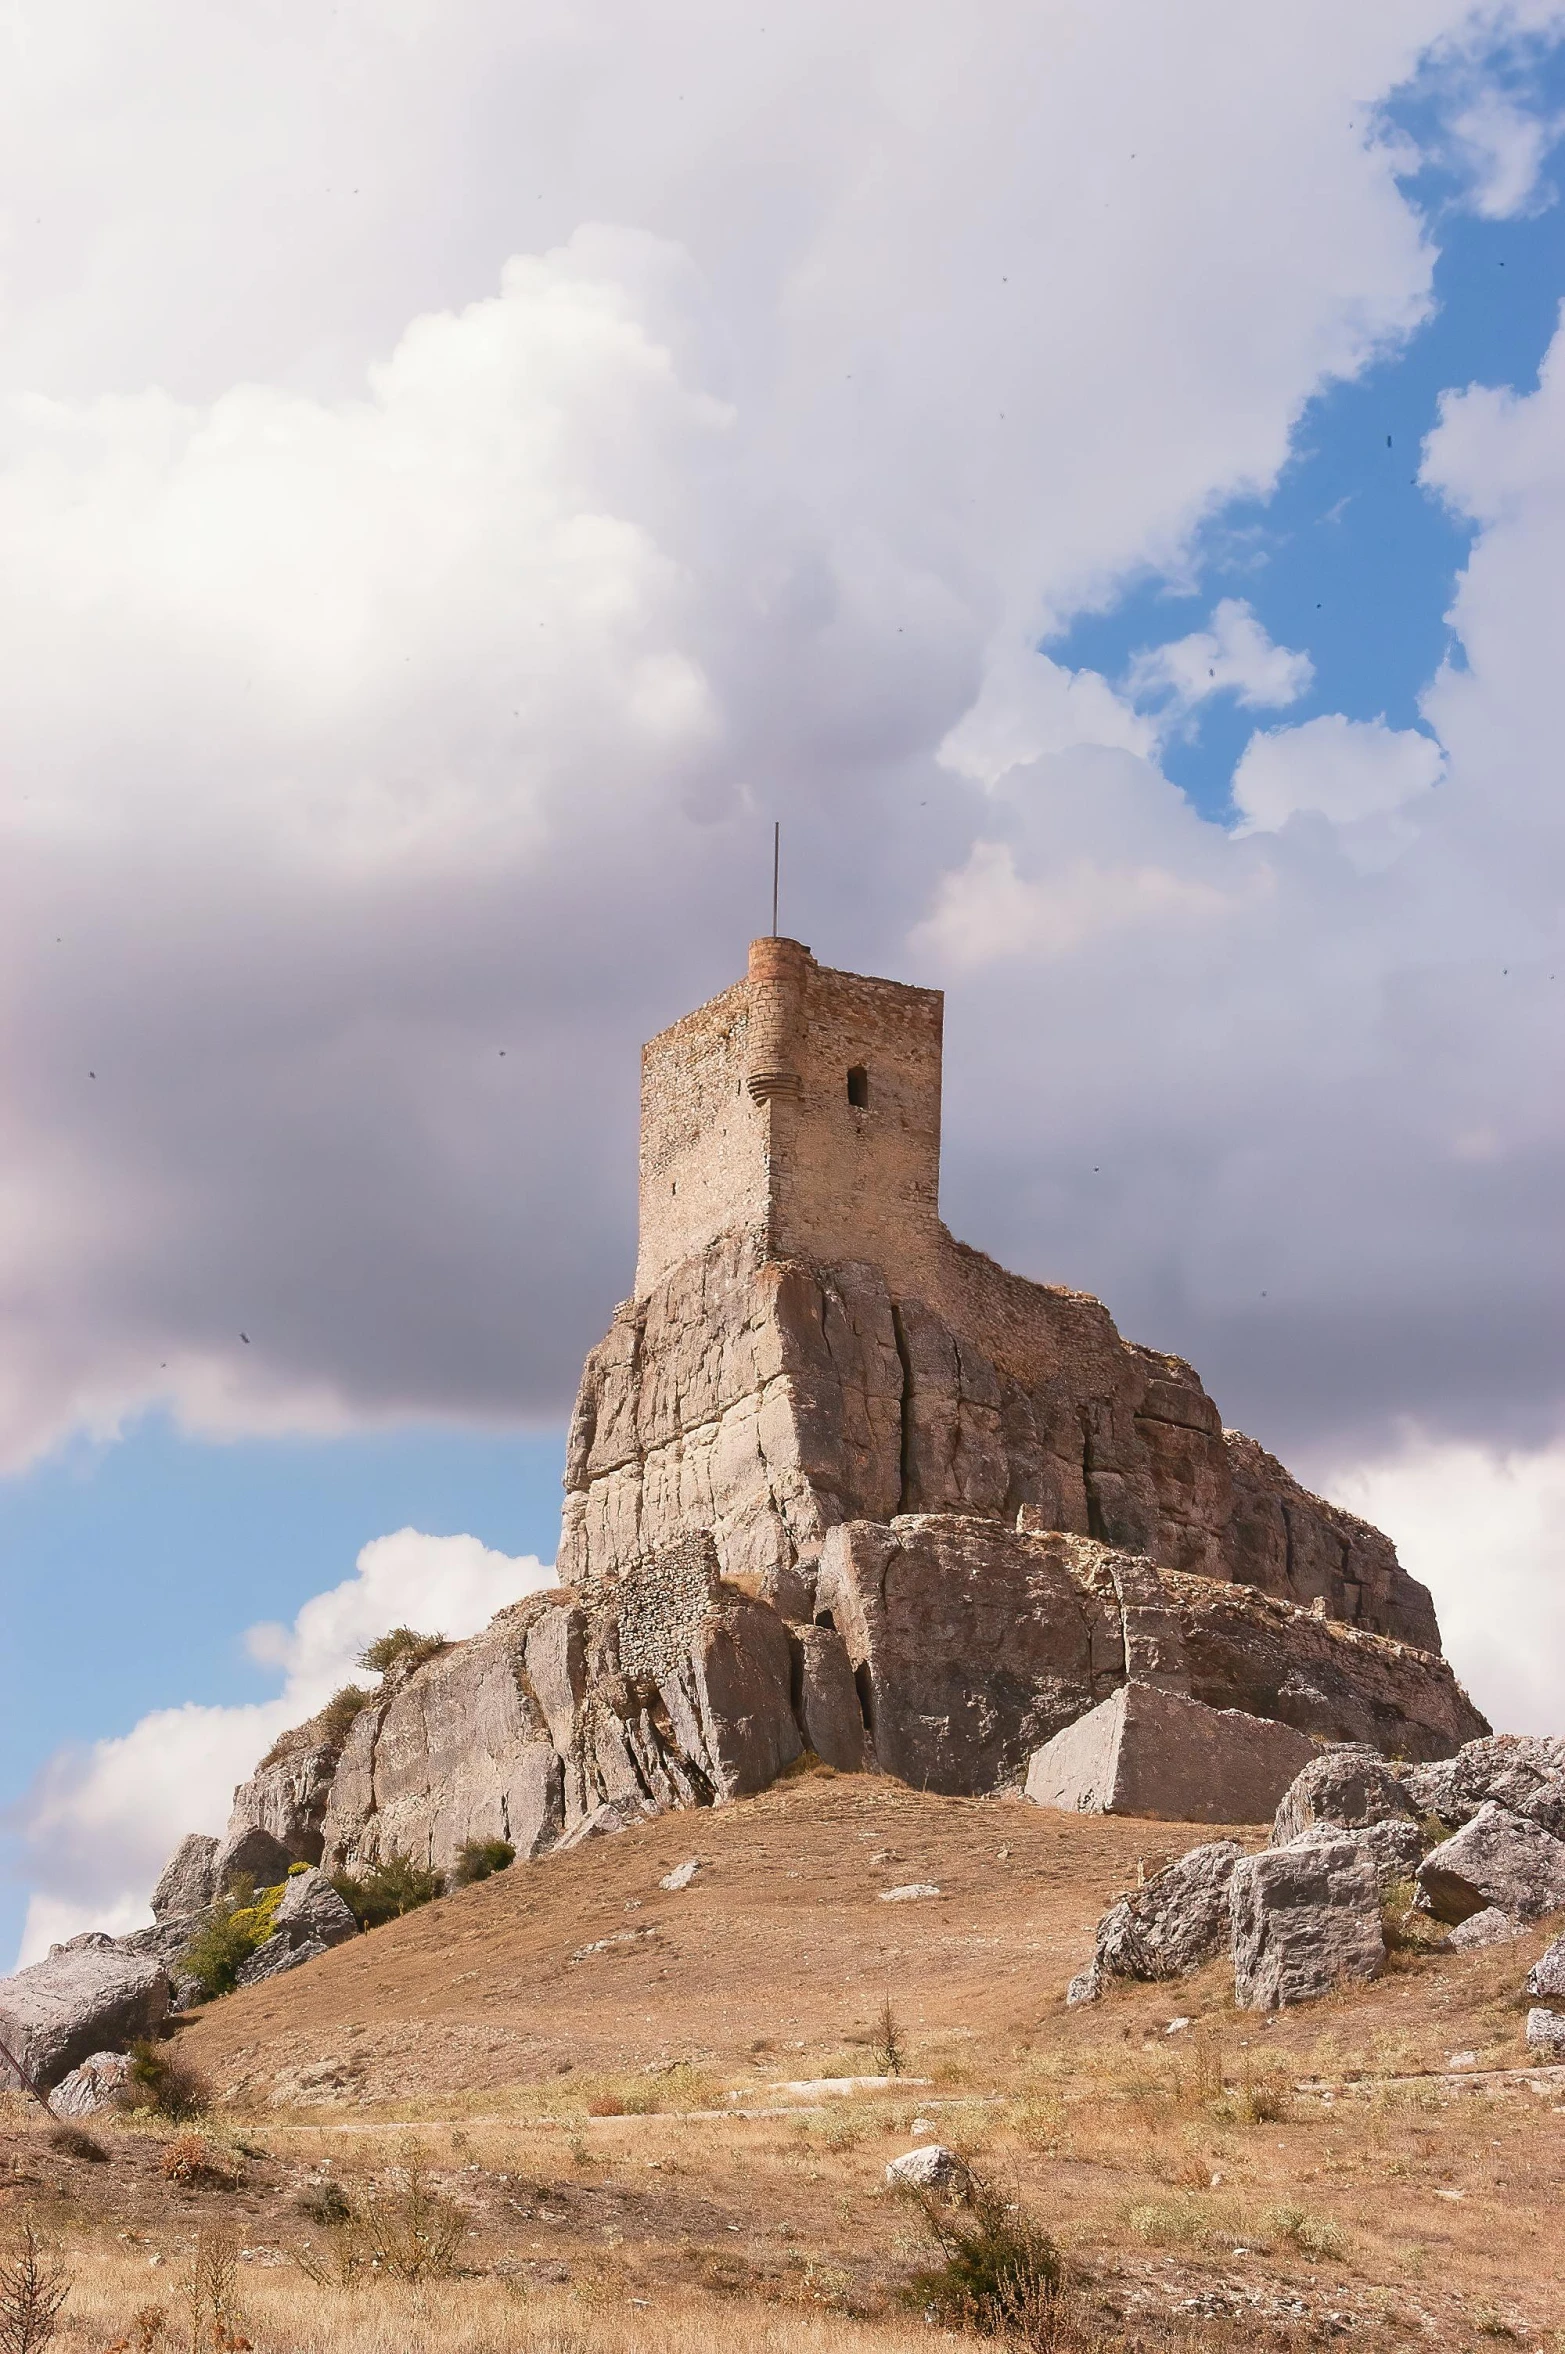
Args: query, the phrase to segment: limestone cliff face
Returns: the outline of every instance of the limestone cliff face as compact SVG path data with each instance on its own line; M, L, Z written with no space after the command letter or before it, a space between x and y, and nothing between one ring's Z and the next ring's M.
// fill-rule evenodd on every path
M806 1617L811 1574L829 1530L849 1520L952 1511L1013 1528L1087 1536L1185 1573L1243 1584L1366 1630L1438 1652L1438 1629L1427 1590L1403 1570L1384 1535L1305 1491L1256 1443L1229 1431L1189 1365L1123 1341L1104 1306L1084 1295L1020 1280L948 1239L931 1287L940 1301L895 1296L878 1267L766 1260L749 1230L728 1232L662 1276L645 1299L625 1305L586 1365L570 1431L560 1569L564 1581L625 1579L649 1553L696 1529L711 1530L725 1575L752 1581L790 1616Z

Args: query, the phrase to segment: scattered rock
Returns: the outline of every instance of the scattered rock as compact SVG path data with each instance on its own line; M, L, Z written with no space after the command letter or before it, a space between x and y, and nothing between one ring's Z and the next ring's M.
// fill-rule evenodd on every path
M168 2014L171 1987L166 1971L153 1960L123 1953L110 1940L57 1952L45 1960L0 1981L0 2036L34 2084L49 2089L88 2057L152 2034ZM0 2083L16 2083L11 2071L0 2062Z
M1229 1882L1243 1851L1235 1841L1217 1841L1194 1849L1156 1874L1145 1886L1115 1901L1099 1923L1094 1960L1066 1991L1069 2004L1095 1999L1112 1977L1152 1982L1173 1978L1199 1968L1227 1946L1230 1936Z
M1458 1833L1423 1857L1417 1873L1419 1906L1439 1919L1454 1925L1490 1906L1531 1923L1565 1906L1565 1846L1531 1817L1521 1816L1491 1800L1484 1803Z
M652 1810L646 1804L638 1805L628 1801L609 1801L596 1806L557 1842L556 1852L568 1852L597 1838L618 1834L636 1822L645 1820Z
M56 2084L50 2096L50 2104L57 2117L77 2118L94 2114L116 2105L129 2077L131 2062L126 2054L104 2051L93 2054L80 2063Z
M1526 2040L1529 2049L1540 2051L1555 2059L1565 2058L1565 2014L1546 2007L1534 2007L1529 2010L1526 2025Z
M1565 1936L1560 1936L1548 1947L1529 1973L1525 1989L1531 1994L1552 1997L1565 1997Z
M1183 1695L1141 1683L1129 1683L1035 1751L1027 1771L1026 1795L1036 1804L1078 1812L1108 1812L1182 1821L1242 1822L1270 1820L1281 1796L1314 1753L1309 1739L1291 1727L1235 1710L1216 1710Z
M939 1886L929 1883L910 1883L880 1892L880 1902L898 1902L938 1897L942 1894Z
M1276 1811L1271 1844L1284 1847L1301 1834L1323 1826L1354 1830L1382 1822L1415 1819L1415 1809L1402 1783L1376 1750L1363 1743L1336 1746L1311 1759L1290 1785Z
M891 2161L886 2167L885 2178L888 2184L902 2189L935 2193L952 2200L966 2197L971 2185L970 2169L958 2154L945 2145L935 2143L921 2146Z
M1538 1822L1555 1836L1565 1839L1565 1740L1541 1736L1495 1735L1468 1741L1452 1756L1403 1770L1402 1781L1417 1808L1456 1828L1472 1819L1482 1805L1492 1802Z
M1526 1925L1498 1907L1489 1906L1472 1915L1454 1927L1447 1942L1450 1950L1461 1951L1478 1949L1509 1941L1525 1934ZM1565 1992L1565 1983L1559 1991Z
M667 1892L678 1892L690 1887L700 1868L699 1859L693 1858L681 1864L660 1879L658 1886Z
M1339 1984L1376 1978L1386 1962L1379 1881L1372 1861L1352 1840L1305 1842L1243 1858L1234 1867L1229 1889L1235 1975L1235 1998L1241 2008L1272 2010L1315 1999Z
M220 1891L215 1869L219 1840L209 1834L189 1833L181 1841L164 1868L151 1897L151 1908L158 1923L202 1912Z

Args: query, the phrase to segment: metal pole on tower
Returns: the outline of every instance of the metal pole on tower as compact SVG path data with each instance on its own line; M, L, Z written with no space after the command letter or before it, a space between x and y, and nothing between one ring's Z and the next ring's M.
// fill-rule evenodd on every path
M774 821L774 849L771 934L776 938L778 930L778 903L780 860L780 821Z

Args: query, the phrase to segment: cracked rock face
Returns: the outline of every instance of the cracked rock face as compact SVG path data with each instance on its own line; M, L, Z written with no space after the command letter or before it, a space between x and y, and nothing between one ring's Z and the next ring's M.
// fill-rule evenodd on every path
M1236 1841L1224 1840L1197 1847L1161 1870L1142 1888L1118 1900L1099 1922L1093 1968L1098 1982L1110 1977L1156 1982L1185 1975L1213 1959L1228 1946L1230 1935L1229 1884L1243 1851Z
M1485 1803L1495 1802L1514 1814L1534 1820L1556 1837L1565 1838L1565 1740L1540 1736L1494 1735L1467 1741L1456 1754L1410 1769L1402 1777L1415 1806L1455 1829L1469 1821Z
M1123 1341L1101 1303L1074 1292L1025 1282L943 1235L929 1298L894 1296L878 1267L765 1260L752 1234L734 1229L666 1273L642 1300L628 1303L586 1365L570 1432L560 1573L567 1583L626 1575L649 1553L698 1527L712 1532L724 1575L756 1579L788 1617L809 1618L808 1587L829 1530L847 1521L950 1514L1085 1536L1193 1576L1231 1580L1432 1651L1439 1636L1428 1592L1401 1569L1388 1538L1305 1491L1256 1443L1223 1429L1217 1409L1188 1364Z

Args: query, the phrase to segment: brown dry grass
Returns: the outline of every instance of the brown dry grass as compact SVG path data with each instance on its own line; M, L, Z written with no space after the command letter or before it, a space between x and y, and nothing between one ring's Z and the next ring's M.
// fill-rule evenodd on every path
M1237 2012L1220 1967L1175 1986L1124 1989L1083 2013L1062 2003L1102 1905L1150 1857L1213 1835L1210 1829L1050 1816L1017 1803L931 1799L888 1783L814 1775L718 1814L666 1818L594 1849L482 1883L274 1983L211 2006L179 2038L221 2093L209 2131L239 2187L170 2186L161 2165L173 2129L129 2121L101 2129L110 2164L74 2162L12 2110L13 2192L63 2228L79 2272L62 2345L80 2354L111 2344L214 2217L235 2223L252 2341L262 2351L564 2347L652 2354L700 2336L713 2353L784 2346L883 2354L940 2337L899 2307L900 2286L927 2257L915 2212L885 2188L886 2162L932 2131L1008 2181L1059 2241L1080 2285L1060 2354L1102 2345L1354 2343L1536 2348L1564 2330L1559 2187L1565 2171L1565 2078L1525 2070L1523 1975L1547 1933L1471 1956L1410 1952L1380 1983L1271 2022ZM350 2205L382 2194L412 2143L470 2222L458 2278L411 2295L376 2282L328 2293L306 2281L294 2256L329 2229L329 2184ZM888 1987L906 2040L909 2079L879 2092L814 2098L776 2090L780 2082L868 2072ZM883 1906L879 1890L918 1879L940 1884L942 1900ZM657 1878L692 1852L704 1862L692 1889L669 1898ZM1522 2073L1487 2081L1446 2065L1457 2051Z

